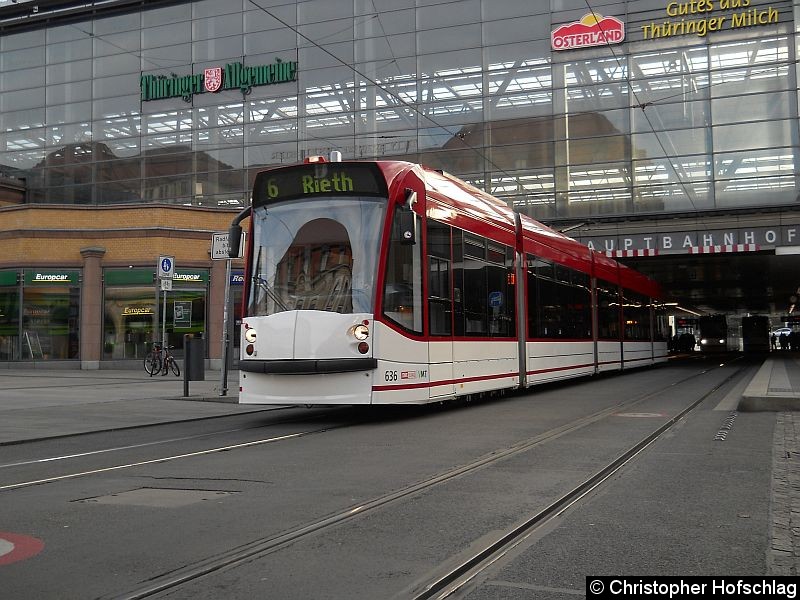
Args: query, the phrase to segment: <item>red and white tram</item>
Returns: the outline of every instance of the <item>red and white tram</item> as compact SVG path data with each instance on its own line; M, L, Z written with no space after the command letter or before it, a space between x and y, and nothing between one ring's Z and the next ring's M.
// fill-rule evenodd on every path
M316 156L302 164L263 171L256 176L251 206L234 220L229 239L239 240L240 222L250 216L246 266L240 369L240 402L266 404L420 404L657 363L667 360L667 326L658 285L644 276L531 219L514 212L505 203L452 176L414 164L399 161L330 162Z

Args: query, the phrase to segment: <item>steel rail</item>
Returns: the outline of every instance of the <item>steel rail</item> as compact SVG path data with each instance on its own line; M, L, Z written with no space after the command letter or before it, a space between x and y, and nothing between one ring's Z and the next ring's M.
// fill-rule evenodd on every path
M438 579L426 585L423 591L411 597L414 600L444 599L456 593L482 573L504 558L509 552L521 544L537 530L552 520L559 517L632 461L710 396L744 371L742 366L728 377L643 439L624 452L610 463L542 510L510 530Z
M450 481L456 478L522 453L534 447L559 438L617 413L620 409L636 405L707 373L713 369L706 369L700 372L635 398L621 402L542 433L509 447L489 453L470 462L450 469L442 473L312 522L282 533L261 538L146 581L140 586L122 593L101 597L119 600L140 600L192 582L217 571L244 563L276 551L303 538L383 507L392 503ZM709 394L742 371L738 370L717 386ZM428 588L433 594L439 588L438 581ZM449 575L441 580L443 585L452 579ZM677 420L685 414L686 410L672 420Z

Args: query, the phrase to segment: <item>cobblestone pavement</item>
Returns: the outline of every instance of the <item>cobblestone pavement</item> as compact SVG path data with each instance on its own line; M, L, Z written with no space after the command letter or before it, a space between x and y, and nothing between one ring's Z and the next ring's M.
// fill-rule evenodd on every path
M778 412L774 437L773 454L773 470L771 512L771 545L767 563L769 575L800 575L800 412Z

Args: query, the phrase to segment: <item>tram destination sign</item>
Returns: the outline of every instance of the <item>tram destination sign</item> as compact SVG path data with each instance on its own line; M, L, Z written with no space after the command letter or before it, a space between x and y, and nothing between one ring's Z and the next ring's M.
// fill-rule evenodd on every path
M239 62L229 63L222 67L207 68L201 73L180 76L175 74L163 75L141 74L140 80L141 101L147 101L178 97L188 102L192 100L193 95L208 92L214 93L225 90L239 89L243 94L249 94L253 87L296 81L298 65L297 61L284 61L277 58L274 63L265 65L247 66Z
M321 196L387 196L386 185L382 176L376 166L362 163L340 163L314 163L262 172L257 175L254 186L253 203L256 206L291 199Z

